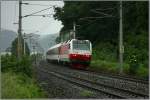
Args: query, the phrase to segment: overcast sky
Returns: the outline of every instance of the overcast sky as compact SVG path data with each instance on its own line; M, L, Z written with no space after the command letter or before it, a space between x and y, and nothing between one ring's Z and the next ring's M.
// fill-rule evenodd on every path
M61 22L56 20L55 21L53 17L47 17L35 16L31 16L22 19L22 25L23 33L32 33L36 31L40 31L36 33L42 35L47 34L51 34L58 33L60 30L62 26ZM18 11L19 13L18 4L20 2L16 1L2 1L1 6L1 24L2 28L12 30L16 32L17 32L18 28L18 24L13 24L14 22L18 22ZM23 3L38 4L40 4L40 6L38 5L22 5L22 16L27 15L41 10L51 7L45 5L56 5L62 7L63 7L64 4L63 1L23 1ZM51 9L44 11L40 13L37 13L37 15L50 14L54 14L54 11L52 7ZM44 5L46 6L43 6Z

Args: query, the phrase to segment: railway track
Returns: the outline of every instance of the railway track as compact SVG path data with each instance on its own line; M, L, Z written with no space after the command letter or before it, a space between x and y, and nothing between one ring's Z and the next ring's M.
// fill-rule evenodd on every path
M103 76L107 77L105 76L112 78L117 78L118 79L130 81L140 83L149 85L147 84L149 84L149 80L140 79L134 78L132 76L132 78L129 76L120 75L118 74L119 75L107 73L101 72L100 73L93 71L86 69L88 70L73 70L76 71L83 73L81 72L89 74L87 73L89 73L97 75ZM58 66L60 66L59 64ZM65 67L66 67L66 66L65 65Z
M126 91L130 91L134 93L146 95L148 96L149 92L149 89L148 84L143 83L132 80L133 81L127 80L126 80L123 78L113 77L109 77L109 75L104 76L106 75L97 74L89 71L80 70L72 69L67 67L63 67L59 65L56 66L54 65L50 66L52 65L50 65L45 63L45 66L48 66L44 68L48 68L46 69L51 70L51 67L53 66L54 71L55 70L59 70L60 72L64 72L64 70L66 74L73 75L77 77L78 76L85 79L96 82L100 84L105 84L105 85L121 89Z
M40 69L40 68L38 69L44 72L52 75L56 77L60 78L73 84L77 85L81 87L90 89L91 90L99 92L104 93L107 95L109 96L107 97L114 98L121 98L119 99L124 98L124 99L127 98L148 98L148 95L144 95L144 94L137 93L130 91L117 88L103 84L102 84L89 80L83 78L68 74L52 70L54 71L49 71L46 69Z
M97 74L89 72L86 72L86 73L82 71L75 70L73 73L73 71L69 73L74 75L76 75L74 74L79 75L80 73L80 77L82 77L92 81L95 81L100 84L105 84L112 87L119 88L123 90L128 91L139 94L148 95L148 90L149 92L148 87L149 89L147 82L146 84L144 83L139 82L132 80L132 81L124 79L125 78L111 77L107 76L109 75L104 76L106 75Z
M134 78L132 76L132 78L129 76L117 74L112 74L108 73L100 72L99 73L94 71L88 70L81 70L81 71L89 73L90 72L96 74L110 77L114 78L118 78L119 79L131 81L145 84L149 84L149 80L142 79Z

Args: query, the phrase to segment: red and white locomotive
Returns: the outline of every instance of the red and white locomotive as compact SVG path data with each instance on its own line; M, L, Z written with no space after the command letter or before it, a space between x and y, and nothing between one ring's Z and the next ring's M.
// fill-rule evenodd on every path
M83 69L87 67L90 64L92 52L92 46L90 41L88 40L83 40L73 39L62 43L60 43L48 49L48 51L46 53L46 59L49 61L57 61L59 63L61 62L70 64L72 67L82 69L83 67Z

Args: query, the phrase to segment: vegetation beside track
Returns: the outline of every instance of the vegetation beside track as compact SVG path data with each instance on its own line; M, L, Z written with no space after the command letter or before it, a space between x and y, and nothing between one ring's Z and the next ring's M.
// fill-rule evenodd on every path
M90 66L89 69L96 71L100 71L100 72L104 71L105 72L109 72L113 74L114 72L114 74L118 74L119 70L119 63L115 62L110 62L103 60L104 61L100 60L95 60L93 61L92 61ZM148 70L149 69L145 67L141 65L138 69L134 75L135 77L144 78L142 79L147 79L148 77L148 72L149 74ZM124 64L123 67L123 74L133 74L129 72L129 64Z
M93 92L92 91L84 90L80 92L80 95L86 97L92 97L93 96Z
M32 68L32 63L30 57L26 56L22 57L19 61L15 56L11 56L7 55L6 56L2 56L1 61L2 81L2 98L11 98L15 99L28 98L45 98L47 95L37 84L33 76L34 76Z
M2 73L2 98L9 99L9 98L14 99L30 98L45 98L46 96L45 94L36 83L33 79L28 77L29 76L24 76L20 74L16 74L11 72L4 72L6 73Z
M62 21L63 26L60 32L61 33L59 37L57 37L56 42L65 41L69 39L70 35L70 30L72 30L72 26L73 22L75 22L77 26L76 31L76 38L80 38L82 39L89 40L92 42L93 52L93 57L91 64L92 68L97 69L95 70L101 71L102 69L110 73L117 73L119 69L119 64L118 66L119 58L119 13L120 13L118 9L120 4L121 3L117 1L107 2L104 1L100 2L99 1L93 2L79 2L81 1L72 2L64 1L65 6L61 8L59 7L55 8L55 11L54 18L58 20ZM149 65L148 58L148 5L148 1L139 2L135 1L131 2L125 1L126 2L122 2L123 10L122 8L123 28L123 41L124 51L123 55L124 65L123 72L127 74L131 74L140 77L144 78L148 78L148 63ZM115 17L112 17L108 18L103 15L103 13L109 14ZM103 18L98 18L100 17L105 17Z
M91 64L89 68L90 69L96 71L102 72L102 71L114 74L118 74L120 69L119 62L120 61L115 58L116 56L113 55L116 53L113 53L113 49L111 52L106 50L106 49L100 51L99 49L95 49L97 50L93 50L93 52ZM123 64L123 74L130 75L141 78L146 79L148 79L149 74L148 70L148 66L147 68L146 64L138 62L133 62L127 61L125 60ZM103 55L101 56L98 55ZM132 60L134 59L129 59ZM135 60L137 60L136 58Z

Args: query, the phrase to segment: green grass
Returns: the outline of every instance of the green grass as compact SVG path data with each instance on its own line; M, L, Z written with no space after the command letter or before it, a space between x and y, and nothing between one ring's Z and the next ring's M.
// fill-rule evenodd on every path
M89 70L90 69L95 71L112 73L118 74L120 70L120 66L118 60L118 47L117 47L113 45L109 42L101 42L97 44L93 47L92 53L92 57L91 66L89 66ZM134 77L148 79L149 74L148 59L148 57L147 50L144 45L144 47L145 49L142 49L142 52L141 49L133 48L132 45L134 44L130 43L132 44L125 44L125 51L123 57L124 62L123 67L123 73L121 74L126 74ZM131 38L132 42L134 42L133 39L132 40Z
M91 64L90 69L100 70L114 73L118 73L119 71L119 63L114 62L110 62L103 60L92 60ZM124 64L123 67L124 72L127 73L128 73L129 69L129 65L128 64Z
M13 99L34 98L44 98L46 97L46 93L44 93L34 81L34 80L28 77L24 76L23 76L20 74L15 74L11 72L6 72L8 73L4 72L6 73L2 73L2 79L1 77L2 83L1 81L2 85L1 91L2 95L2 98L8 99L9 98Z
M141 65L138 69L136 75L140 77L141 78L147 78L148 80L149 73L149 69L141 64Z
M110 62L103 60L92 60L91 65L90 64L89 69L99 71L103 71L113 73L119 73L119 63L115 62ZM134 76L136 76L140 78L148 78L149 75L148 68L144 66L141 64L137 70ZM130 65L125 63L123 65L123 73L126 74L132 74L128 71L130 70Z
M89 97L93 96L93 92L92 91L84 90L80 92L80 95L85 97Z

